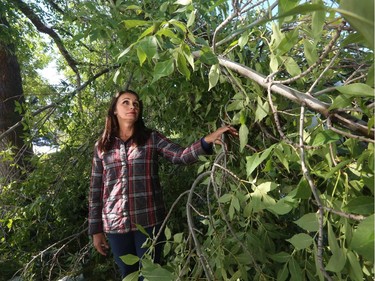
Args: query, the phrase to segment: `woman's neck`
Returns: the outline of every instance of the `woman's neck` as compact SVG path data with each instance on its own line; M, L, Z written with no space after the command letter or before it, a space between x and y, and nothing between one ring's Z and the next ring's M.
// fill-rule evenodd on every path
M134 131L134 124L120 124L119 136L122 140L126 141L127 140L133 135Z

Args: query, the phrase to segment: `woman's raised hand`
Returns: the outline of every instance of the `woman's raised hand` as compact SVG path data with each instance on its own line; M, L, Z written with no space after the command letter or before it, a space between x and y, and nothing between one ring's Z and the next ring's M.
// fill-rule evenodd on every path
M223 133L229 133L232 135L238 136L238 133L236 129L228 125L221 127L212 133L204 137L204 141L208 143L212 143L221 144L221 137Z

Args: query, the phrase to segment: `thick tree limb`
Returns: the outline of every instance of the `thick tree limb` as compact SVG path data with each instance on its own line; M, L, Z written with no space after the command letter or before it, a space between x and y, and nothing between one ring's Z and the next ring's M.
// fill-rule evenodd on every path
M32 22L37 29L39 31L43 33L47 34L53 39L59 50L62 55L65 59L68 64L77 76L78 78L79 74L77 66L77 63L67 50L65 47L63 42L58 34L51 28L45 25L35 12L25 3L21 0L14 0L15 5L19 8L24 15Z
M305 104L310 109L326 117L331 117L333 122L337 123L344 128L361 135L373 139L374 137L375 129L368 130L368 127L366 123L348 114L340 113L330 112L329 108L330 104L321 101L316 98L284 85L274 84L270 87L271 91L280 95L300 105ZM238 73L239 74L252 80L264 88L267 89L270 83L265 76L245 66L227 59L219 56L219 64ZM197 51L193 56L199 57L199 53Z

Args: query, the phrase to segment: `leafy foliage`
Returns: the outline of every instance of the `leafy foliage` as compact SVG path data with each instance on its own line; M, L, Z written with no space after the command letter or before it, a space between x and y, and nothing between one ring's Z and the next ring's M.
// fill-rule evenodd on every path
M1 187L2 232L0 270L7 279L18 270L29 280L56 279L64 275L83 273L90 280L113 280L117 277L113 263L95 253L85 232L85 223L92 147L102 128L107 103L115 91L129 86L139 92L145 104L145 122L185 146L223 123L238 127L239 138L225 138L225 146L217 146L215 156L202 157L198 165L190 167L173 167L163 162L160 170L170 213L165 230L164 262L162 266L151 263L149 253L142 259L143 268L125 280L135 280L140 273L148 280L238 280L369 280L374 273L374 147L373 10L368 8L374 1L298 1L280 0L277 4L270 1L178 1L43 1L38 5L28 4L37 15L56 30L75 64L58 55L57 63L67 79L59 85L49 85L38 77L32 67L45 66L49 54L37 55L51 44L42 43L29 21L20 20L19 1L4 1L11 24L18 23L20 35L34 43L34 56L19 55L22 63L27 104L20 109L25 115L23 125L33 129L28 141L43 137L60 147L58 153L33 156L22 180Z

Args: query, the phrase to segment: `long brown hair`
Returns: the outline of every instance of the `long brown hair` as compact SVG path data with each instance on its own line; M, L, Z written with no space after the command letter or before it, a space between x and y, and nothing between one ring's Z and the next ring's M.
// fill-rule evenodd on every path
M98 141L98 147L99 151L106 151L110 150L113 144L115 137L119 135L119 124L117 118L114 114L117 102L120 96L127 93L134 94L132 95L136 96L139 102L139 113L138 118L134 125L134 130L132 138L136 145L139 146L144 145L147 140L150 136L151 130L146 127L143 120L143 104L139 97L137 93L131 90L123 90L125 91L120 91L113 97L108 110L105 122L105 127L103 132L101 136Z

